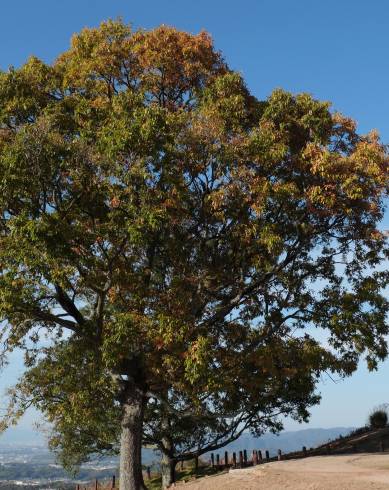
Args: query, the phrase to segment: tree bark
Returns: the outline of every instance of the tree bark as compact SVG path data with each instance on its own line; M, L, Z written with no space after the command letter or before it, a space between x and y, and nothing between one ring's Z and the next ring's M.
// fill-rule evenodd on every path
M162 489L165 489L171 486L175 481L175 471L176 461L172 457L174 453L173 448L173 442L171 438L171 434L170 423L169 418L166 416L161 418L161 427L163 435L161 440L162 446L161 465L162 485Z
M175 473L176 461L168 456L167 454L163 453L161 459L161 463L162 485L162 489L165 489L171 486L175 481Z
M145 400L144 393L136 387L132 386L127 388L122 404L123 416L122 414L121 429L120 464L120 477L119 490L146 490L143 479L141 460L142 438L142 430Z

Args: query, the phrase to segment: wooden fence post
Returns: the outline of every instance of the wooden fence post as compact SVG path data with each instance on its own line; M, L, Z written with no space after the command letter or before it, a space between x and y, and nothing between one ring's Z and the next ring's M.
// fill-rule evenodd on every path
M96 478L95 483L95 490L98 490L98 481Z
M214 462L214 455L215 454L211 453L211 466L213 469L215 465Z
M280 449L278 449L278 460L280 461L282 458L282 453Z
M228 453L229 452L225 451L224 456L224 464L227 469L229 465L228 454Z
M256 466L258 463L258 458L257 451L255 450L253 450L252 454L252 458L253 466Z
M265 451L266 459L267 460L269 460L270 459L269 452L268 450Z
M243 452L241 451L239 451L239 463L240 467L243 467Z
M216 464L218 470L220 467L220 458L218 453L216 456Z
M262 463L262 454L261 450L257 450L258 462L258 463Z
M305 446L302 447L303 457L306 457L307 455L307 450Z
M233 452L233 466L235 469L237 465L236 454L237 453Z
M248 462L247 455L247 451L246 449L243 451L244 465L247 466L247 460Z

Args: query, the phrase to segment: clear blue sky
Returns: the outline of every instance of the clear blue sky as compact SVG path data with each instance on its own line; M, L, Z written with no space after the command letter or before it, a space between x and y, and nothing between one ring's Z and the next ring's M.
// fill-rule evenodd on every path
M221 50L230 66L243 74L252 92L259 98L264 98L277 86L295 92L308 91L318 98L331 101L336 109L356 119L362 133L376 127L384 140L389 143L389 29L389 3L384 0L328 0L324 2L317 0L139 0L69 0L65 2L53 0L18 0L2 3L0 22L0 68L5 69L10 65L18 66L33 54L49 62L68 47L71 35L85 26L97 26L103 19L121 17L135 27L152 28L162 23L195 33L204 28L212 34L216 47ZM328 379L319 385L324 401L312 411L311 427L351 426L363 424L371 407L382 402L389 402L389 361L381 365L378 373L368 374L363 366L351 379L335 384ZM0 379L0 389L13 380L21 368L20 357L15 356L10 367ZM27 428L31 423L31 416L23 422ZM287 422L287 428L297 428L293 422ZM389 228L388 214L383 227Z

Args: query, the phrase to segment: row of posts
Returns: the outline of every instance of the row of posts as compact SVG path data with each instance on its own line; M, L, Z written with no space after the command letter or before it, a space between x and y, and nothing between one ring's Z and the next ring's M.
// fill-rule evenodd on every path
M232 455L232 460L230 461L228 452L225 450L224 456L224 460L220 460L219 454L216 454L216 462L215 460L215 456L212 452L211 457L211 468L219 468L223 467L227 468L231 466L235 468L238 467L244 467L250 465L254 465L260 464L264 462L270 461L270 455L268 450L265 451L263 455L261 450L252 450L252 456L251 461L248 461L247 450L237 452L239 453L233 452ZM283 458L282 451L279 449L277 452L277 459L280 460ZM305 446L303 446L302 451L304 458L307 454L307 450Z
M219 468L223 467L227 468L231 466L235 468L238 467L244 467L250 465L255 465L270 461L270 457L268 449L265 451L264 458L261 450L252 450L252 457L250 463L248 460L247 451L243 450L238 452L238 460L237 457L237 453L233 452L231 464L230 465L229 455L227 451L225 451L224 456L224 460L220 460L219 454L216 454L216 462L213 452L211 455L211 464L212 468ZM306 458L308 452L306 446L302 446L302 456ZM283 457L282 451L278 448L277 455L277 459L282 461ZM383 441L380 441L380 446L379 448L381 452L385 452L385 446ZM327 445L325 448L326 453L329 454L331 453L331 446ZM356 448L353 444L352 449L356 453ZM310 449L312 452L313 448Z

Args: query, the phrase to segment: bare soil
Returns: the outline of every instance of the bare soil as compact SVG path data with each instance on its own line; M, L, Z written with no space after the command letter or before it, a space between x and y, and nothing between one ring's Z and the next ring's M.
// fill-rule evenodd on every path
M389 454L356 454L352 455L322 456L310 457L303 459L274 462L245 469L232 470L228 473L203 478L183 484L177 484L177 487L190 490L270 490L389 490Z

